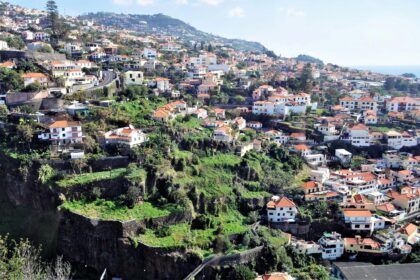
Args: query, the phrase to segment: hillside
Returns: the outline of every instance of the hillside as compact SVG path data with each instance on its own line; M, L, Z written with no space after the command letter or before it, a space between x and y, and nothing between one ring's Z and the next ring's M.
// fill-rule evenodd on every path
M253 51L266 51L266 49L261 43L237 39L229 39L218 36L198 30L192 26L180 20L162 14L148 15L120 14L111 13L100 12L96 13L91 13L79 17L80 19L89 20L93 20L98 23L107 26L113 26L126 29L130 29L134 31L146 34L158 34L175 36L181 38L184 42L195 41L199 42L204 41L208 42L209 41L221 43L225 45L229 45L238 50Z

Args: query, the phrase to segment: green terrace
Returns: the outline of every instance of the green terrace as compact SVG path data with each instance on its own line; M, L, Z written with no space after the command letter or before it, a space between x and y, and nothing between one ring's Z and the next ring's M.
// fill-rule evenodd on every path
M192 229L190 223L184 223L173 225L168 227L167 233L163 237L159 233L159 229L154 230L152 229L146 229L144 233L139 235L134 238L135 242L140 242L149 246L158 247L174 247L197 248L206 250L210 248L218 233L218 227L221 226L223 235L227 236L244 233L249 230L249 225L246 225L246 221L245 217L235 210L230 210L217 216L207 216L212 222L213 226L205 229Z
M103 199L98 199L94 201L79 200L67 201L62 204L60 208L67 210L92 218L106 220L116 220L120 221L137 220L139 221L147 219L167 216L173 213L180 212L185 210L174 204L170 204L160 207L156 206L149 202L138 203L132 208L122 205L117 202Z
M132 170L128 168L117 168L119 169L114 169L106 171L95 172L91 173L76 174L66 175L64 178L57 181L57 186L61 188L68 188L79 185L84 185L105 180L110 180L119 178L123 177L128 178L138 177L145 181L147 175L145 170L138 168Z

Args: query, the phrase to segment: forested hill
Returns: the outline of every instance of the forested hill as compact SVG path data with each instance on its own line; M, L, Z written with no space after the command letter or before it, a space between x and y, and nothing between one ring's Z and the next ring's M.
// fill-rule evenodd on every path
M112 13L99 12L97 13L91 13L78 17L81 19L93 20L98 23L107 26L113 26L128 29L139 32L149 34L162 34L176 36L185 41L195 41L199 42L204 41L208 42L209 41L222 43L226 45L231 45L234 49L249 51L266 51L266 49L261 43L235 39L229 39L201 31L182 21L162 14L148 15L120 14Z

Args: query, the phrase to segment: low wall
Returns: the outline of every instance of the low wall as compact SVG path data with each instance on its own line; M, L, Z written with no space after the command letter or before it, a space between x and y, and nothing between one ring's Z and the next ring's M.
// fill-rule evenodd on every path
M297 236L302 238L306 238L308 235L310 231L310 224L287 223L270 223L270 226L274 228L279 229L285 232L291 233L292 235Z

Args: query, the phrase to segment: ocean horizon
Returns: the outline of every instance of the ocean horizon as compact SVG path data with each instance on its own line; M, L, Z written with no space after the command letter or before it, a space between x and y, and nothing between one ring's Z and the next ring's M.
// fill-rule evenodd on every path
M405 65L397 66L369 66L363 65L365 66L348 66L351 68L362 70L369 70L373 72L390 75L401 75L405 73L412 73L416 75L416 77L420 78L420 65L415 65L403 66Z

